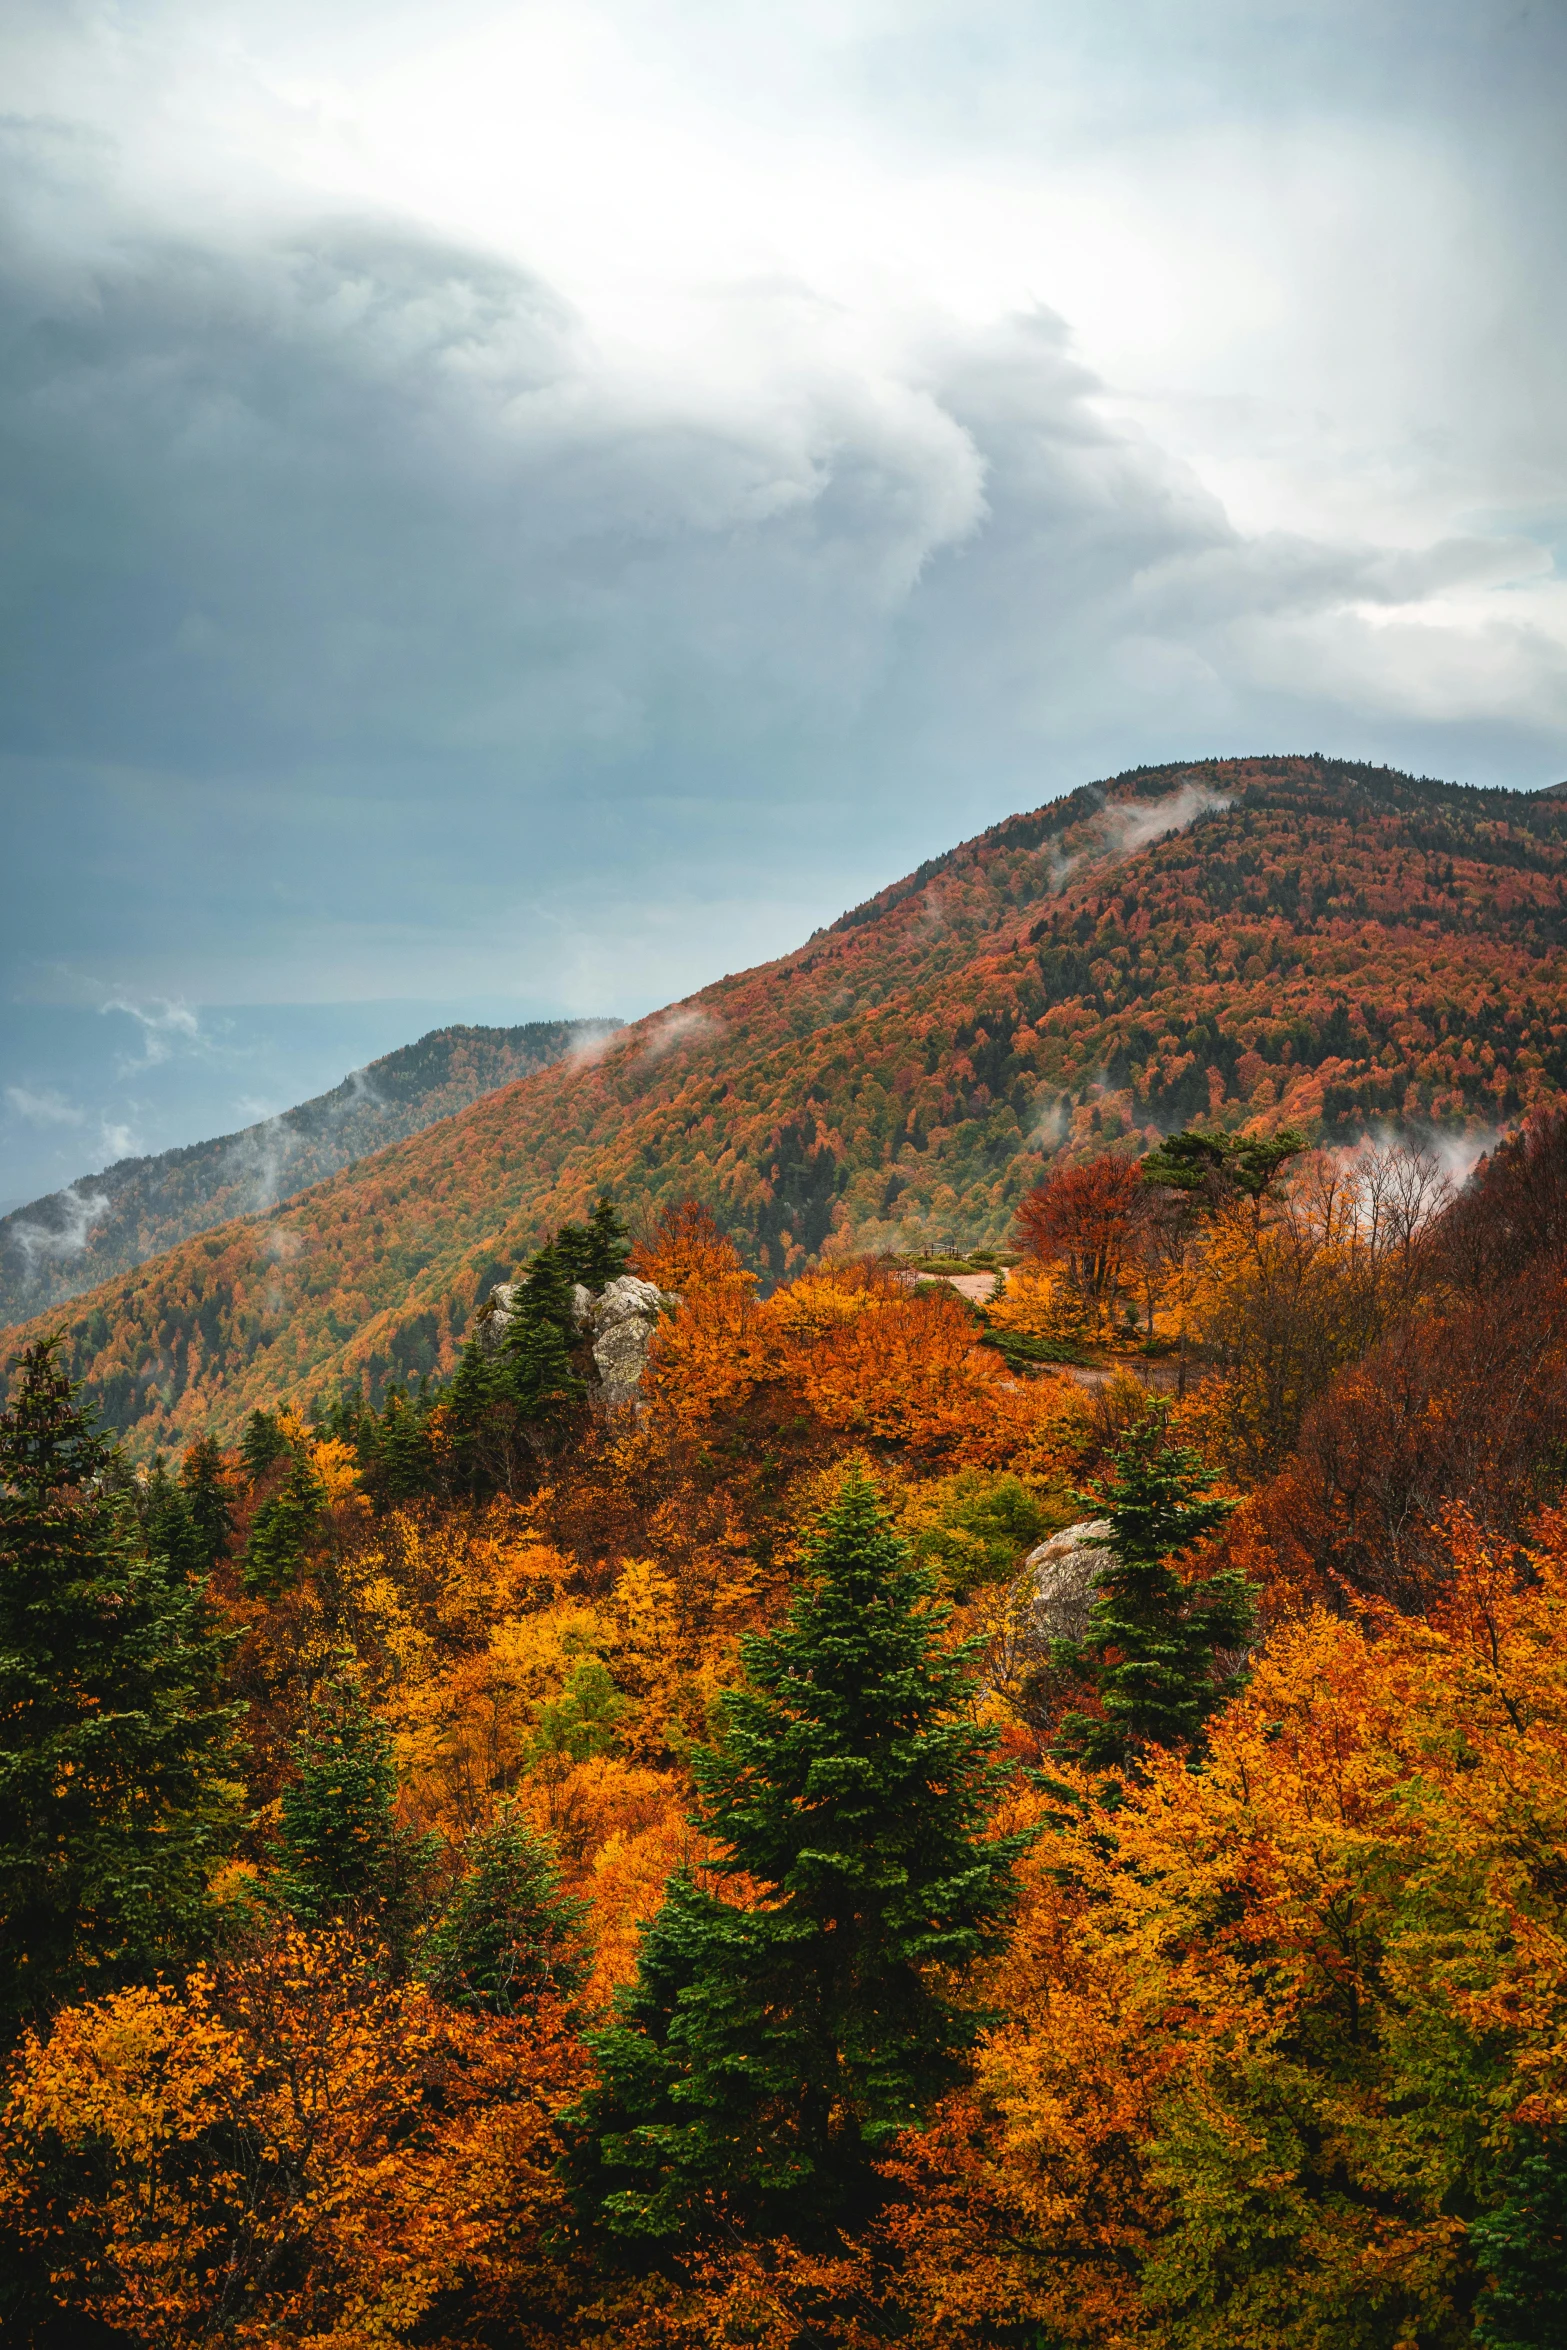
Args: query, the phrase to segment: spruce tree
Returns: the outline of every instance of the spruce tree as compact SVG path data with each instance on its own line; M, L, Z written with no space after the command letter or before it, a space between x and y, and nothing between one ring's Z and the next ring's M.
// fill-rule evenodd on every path
M276 1417L258 1408L252 1410L240 1441L240 1451L252 1487L258 1484L268 1468L288 1452L288 1443Z
M412 1400L400 1388L392 1387L385 1398L377 1450L379 1490L385 1500L394 1504L431 1493L436 1483L436 1465L423 1398Z
M406 1829L395 1818L396 1774L389 1732L369 1711L357 1686L343 1679L320 1692L292 1756L296 1776L283 1792L279 1863L267 1886L271 1900L308 1927L345 1924L384 1941L401 1957L421 1909L437 1840Z
M474 2006L496 2014L514 2014L548 1990L569 2001L580 1991L592 1967L581 1933L593 1905L564 1891L558 1862L548 1843L508 1809L469 1841L465 1869L439 1922L425 1940L419 1970L440 1997L455 2005Z
M326 1500L325 1490L306 1451L296 1452L286 1483L255 1515L243 1557L243 1578L246 1591L272 1599L299 1579L309 1547L319 1531Z
M227 1643L211 1622L202 1585L145 1544L133 1513L110 1492L111 1450L93 1431L50 1340L26 1349L0 1422L0 2039L86 1991L132 1977L188 1947L205 1929L205 1879L232 1837L235 1712L220 1697Z
M516 1290L497 1365L497 1385L527 1424L547 1422L586 1393L585 1385L572 1368L570 1353L573 1334L572 1282L556 1249L549 1243L537 1252Z
M1121 1769L1145 1746L1195 1750L1207 1719L1233 1691L1236 1680L1217 1671L1216 1654L1245 1647L1256 1622L1253 1591L1240 1575L1228 1571L1184 1582L1171 1563L1221 1524L1235 1504L1212 1496L1213 1479L1196 1453L1169 1438L1167 1406L1156 1402L1116 1448L1111 1481L1094 1489L1109 1516L1112 1565L1100 1578L1099 1593L1074 1662L1095 1681L1102 1719L1075 1710L1061 1721L1054 1752L1095 1769Z
M588 2140L577 2175L584 2201L613 2233L658 2240L698 2227L713 2208L817 2242L863 2220L876 2198L875 2158L957 2080L982 2017L960 2000L964 1971L1000 1943L1012 1900L1012 1865L1027 1838L984 1835L998 1780L990 1733L974 1726L967 1654L942 1645L947 1616L863 1476L850 1474L806 1553L809 1580L780 1629L742 1642L745 1684L726 1699L723 1741L693 1757L713 1869L759 1888L760 1906L734 1907L685 1879L672 1885L616 2024L596 2041L601 2085L581 2116Z
M181 1484L200 1549L202 1564L208 1572L224 1554L235 1530L220 1448L210 1435L202 1435L187 1448L181 1471Z
M204 1575L210 1567L184 1492L169 1475L164 1455L156 1454L140 1490L137 1511L148 1553L161 1559L181 1577Z
M596 1295L625 1271L630 1252L629 1235L608 1194L601 1195L586 1226L566 1225L555 1235L552 1245L570 1281L580 1282Z

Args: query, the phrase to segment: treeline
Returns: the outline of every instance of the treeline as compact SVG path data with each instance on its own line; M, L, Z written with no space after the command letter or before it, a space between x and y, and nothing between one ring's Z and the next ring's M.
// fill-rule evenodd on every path
M18 2342L715 2346L1334 2345L1548 2345L1567 2322L1567 1527L1562 1519L1567 1117L1539 1118L1455 1196L1411 1156L1334 1162L1300 1143L1188 1131L1138 1169L1113 1158L1036 1191L1020 1225L1028 1253L988 1320L1144 1345L1180 1394L1005 1361L960 1298L862 1260L761 1290L701 1208L678 1207L631 1253L612 1205L554 1234L446 1384L385 1404L259 1409L234 1449L205 1440L135 1473L98 1437L49 1345L27 1355L0 1420L1 2278ZM664 1298L634 1409L592 1392L580 1304L629 1269ZM1341 1464L1387 1458L1391 1413L1422 1473L1375 1509Z

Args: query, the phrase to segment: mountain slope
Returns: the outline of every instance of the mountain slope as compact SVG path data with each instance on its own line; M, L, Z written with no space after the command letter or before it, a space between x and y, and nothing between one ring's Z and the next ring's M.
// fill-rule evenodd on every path
M1139 1150L1149 1135L1198 1117L1229 1127L1294 1121L1336 1138L1380 1125L1481 1133L1567 1088L1567 800L1450 786L1317 759L1262 759L1139 771L1003 823L889 888L781 960L726 980L618 1034L601 1055L545 1069L325 1182L276 1213L214 1231L80 1301L69 1321L72 1360L113 1423L148 1443L233 1427L254 1401L449 1366L475 1301L560 1218L580 1213L605 1184L634 1215L689 1192L702 1197L769 1276L821 1250L996 1240L1053 1151Z
M614 1022L539 1022L504 1029L458 1025L436 1030L352 1073L330 1092L239 1132L150 1156L130 1158L0 1217L0 1326L37 1313L239 1215L263 1212L356 1161L467 1106L479 1096L612 1034Z

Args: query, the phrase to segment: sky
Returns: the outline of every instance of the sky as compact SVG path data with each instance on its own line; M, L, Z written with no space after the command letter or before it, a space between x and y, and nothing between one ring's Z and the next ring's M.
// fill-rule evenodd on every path
M1567 778L1566 9L1507 0L794 0L9 0L0 20L0 1205L123 1155L243 1124L444 1019L639 1013L790 946L886 881L1014 810L1141 762L1312 749L1527 790Z

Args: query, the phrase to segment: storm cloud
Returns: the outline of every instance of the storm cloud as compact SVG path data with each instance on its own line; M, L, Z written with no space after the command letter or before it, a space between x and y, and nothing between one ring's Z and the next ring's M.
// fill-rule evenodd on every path
M1564 63L1557 17L1502 8L1128 10L1119 34L1064 9L859 7L789 20L761 10L171 5L14 12L0 218L0 503L9 524L0 761L12 888L4 987L39 997L90 965L110 999L191 1004L510 992L544 1008L634 1015L773 950L983 822L1139 760L1314 747L1482 780L1538 786L1567 770L1567 611L1555 565L1564 514L1558 306L1526 300L1560 265L1563 166L1547 130Z

